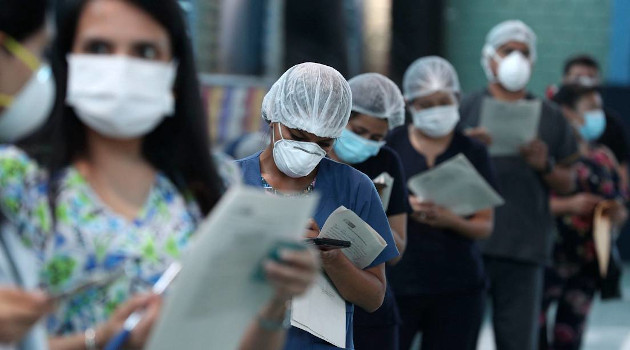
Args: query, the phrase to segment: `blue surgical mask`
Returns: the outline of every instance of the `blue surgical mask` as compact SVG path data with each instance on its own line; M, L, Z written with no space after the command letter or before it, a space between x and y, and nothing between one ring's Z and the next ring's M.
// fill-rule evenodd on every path
M366 139L347 129L344 129L341 135L334 144L334 149L335 153L343 162L351 164L361 163L369 158L378 154L381 147L386 143Z
M579 127L579 132L582 138L587 141L593 141L599 138L603 133L606 127L606 122L604 110L598 109L596 110L592 110L584 113L584 124Z

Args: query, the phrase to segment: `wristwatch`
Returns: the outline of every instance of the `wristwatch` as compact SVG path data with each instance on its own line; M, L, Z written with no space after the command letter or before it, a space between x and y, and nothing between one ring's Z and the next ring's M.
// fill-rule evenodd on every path
M96 340L96 332L94 328L89 328L85 330L84 335L84 340L85 348L88 350L94 350L98 349L98 348Z
M538 173L543 176L544 176L548 175L552 173L556 165L556 164L555 160L551 157L548 157L546 163L545 167L542 170L538 170Z

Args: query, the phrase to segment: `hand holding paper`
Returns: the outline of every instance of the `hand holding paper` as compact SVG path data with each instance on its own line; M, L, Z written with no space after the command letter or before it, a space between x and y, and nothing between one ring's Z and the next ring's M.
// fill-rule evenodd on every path
M510 102L500 101L490 97L484 99L481 110L480 122L480 126L487 130L492 141L488 149L491 156L514 156L519 154L522 146L535 139L538 132L538 128L540 117L542 104L540 100L523 100L515 102Z
M525 160L530 167L537 171L544 171L548 163L548 147L543 141L536 139L521 147L520 151Z
M457 215L464 216L471 215L481 210L498 206L504 203L503 199L485 180L463 154L460 154L430 170L412 177L408 182L409 189L424 201L430 201L437 205L448 209Z
M344 348L346 344L346 303L334 286L325 275L321 274L316 284L303 297L295 298L292 304L292 315L291 324L338 347ZM321 254L344 254L358 269L365 269L384 250L387 244L380 235L356 214L345 207L341 206L331 214L325 223L318 237L350 241L351 246L345 249L323 252Z
M275 254L281 254L283 244L299 242L309 217L313 214L318 197L314 195L303 197L285 197L271 196L258 189L242 187L236 187L228 191L196 233L190 250L184 257L183 268L166 301L164 312L153 333L148 345L150 350L173 349L236 349L246 329L262 306L271 299L273 291L261 270L261 264Z
M437 228L452 228L457 221L462 219L459 216L448 209L437 205L432 202L426 201L422 201L417 197L411 194L409 197L410 204L414 212L410 215L418 221Z

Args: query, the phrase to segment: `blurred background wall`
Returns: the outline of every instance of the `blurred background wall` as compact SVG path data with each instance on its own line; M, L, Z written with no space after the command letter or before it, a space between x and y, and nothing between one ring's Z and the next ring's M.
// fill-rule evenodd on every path
M210 132L215 144L224 145L244 134L267 129L260 119L260 104L267 89L287 67L306 61L312 61L333 66L348 78L366 71L375 71L387 75L400 85L406 67L417 58L427 55L441 55L453 63L458 72L464 91L471 91L485 86L486 80L480 65L480 53L486 34L495 24L507 19L521 19L530 25L538 36L538 59L529 89L542 96L546 87L560 82L564 60L575 53L588 53L600 61L606 82L604 93L606 104L620 113L626 123L630 125L630 29L630 1L626 0L320 0L314 1L292 0L181 0L187 12L201 76L202 92L210 124ZM623 255L630 260L630 231L619 239Z

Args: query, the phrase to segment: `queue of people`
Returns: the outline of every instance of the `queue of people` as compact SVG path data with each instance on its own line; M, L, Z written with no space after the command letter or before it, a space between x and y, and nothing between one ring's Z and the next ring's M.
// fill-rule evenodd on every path
M561 87L553 92L552 100L537 97L526 89L537 58L536 34L524 22L513 20L500 23L489 32L481 52L481 67L487 76L487 87L467 94L462 91L456 69L444 57L420 57L406 70L401 91L389 78L377 73L364 73L348 80L332 67L308 62L291 67L271 86L262 103L262 118L269 129L254 153L234 162L244 184L276 196L321 196L303 237L317 238L326 221L340 205L352 211L375 231L386 246L365 268L358 268L341 249L296 249L283 252L279 261L266 261L263 268L274 293L252 321L240 342L240 349L337 349L324 336L291 323L291 299L303 295L322 272L345 303L345 349L409 350L419 334L422 349L476 349L484 314L490 305L497 349L579 349L596 290L608 297L617 297L615 263L609 255L608 274L602 274L595 238L599 219L609 221L613 238L627 218L628 180L626 137L618 133L620 120L602 104L598 63L584 55L568 60ZM46 27L45 0L0 1L0 142L0 235L0 345L18 349L103 349L123 328L128 315L143 309L144 316L125 344L125 348L143 348L162 312L163 299L148 292L152 283L194 243L195 232L230 184L221 174L226 164L211 155L192 49L180 7L176 0L77 0L62 3L53 37ZM480 209L465 215L410 190L407 181L444 166L462 155L485 182L503 198L504 205ZM533 136L509 154L495 151L502 137L483 123L498 104L506 117L518 110L532 110L537 121ZM60 301L50 296L96 274L124 268L125 273L111 284ZM375 179L386 173L392 180L387 201L375 185ZM547 318L551 303L559 304L555 320Z

